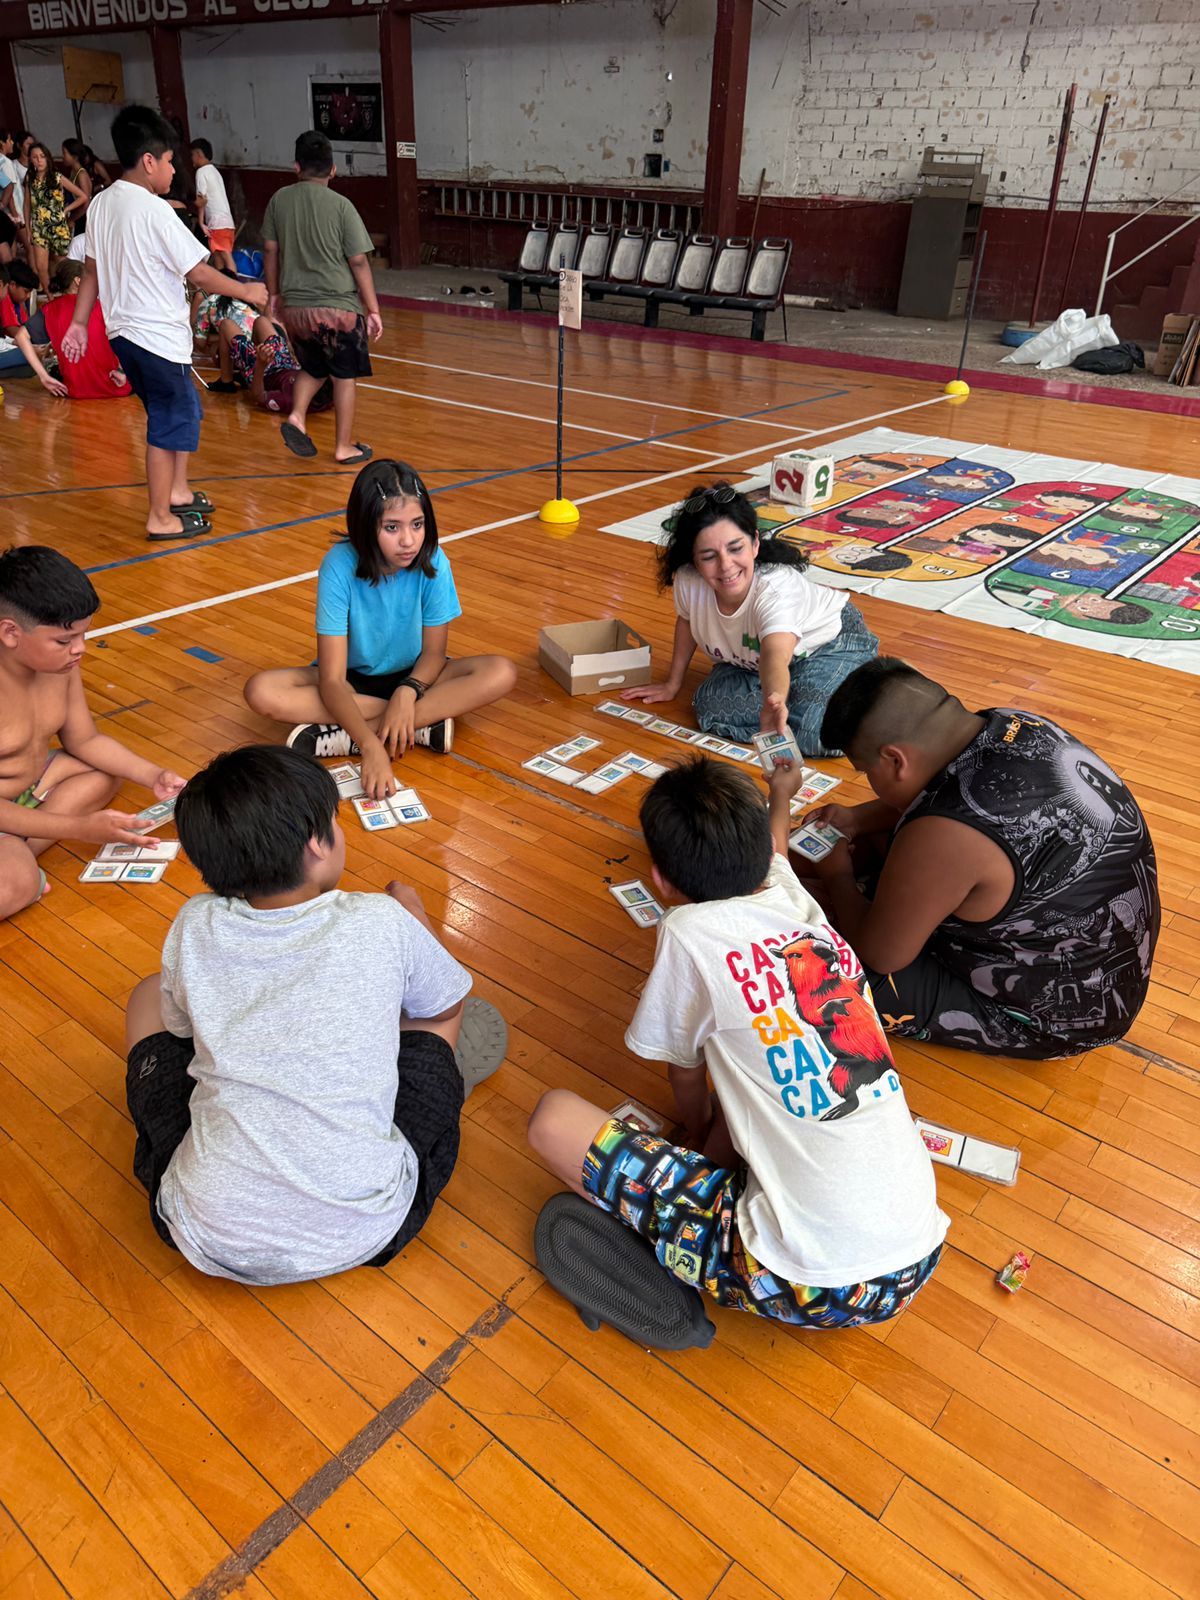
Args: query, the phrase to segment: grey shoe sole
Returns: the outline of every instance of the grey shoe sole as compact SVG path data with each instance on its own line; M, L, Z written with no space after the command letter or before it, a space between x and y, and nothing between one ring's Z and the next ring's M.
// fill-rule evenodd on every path
M466 1001L455 1054L456 1060L464 1080L466 1094L497 1070L505 1058L508 1040L507 1025L498 1010L480 997L470 996Z

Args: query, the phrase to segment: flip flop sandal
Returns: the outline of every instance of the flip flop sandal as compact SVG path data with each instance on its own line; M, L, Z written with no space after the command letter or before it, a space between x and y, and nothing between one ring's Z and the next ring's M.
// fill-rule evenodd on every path
M309 436L290 422L285 422L281 428L281 436L284 443L291 453L302 458L310 458L317 455L317 447Z
M466 1000L454 1057L464 1080L466 1094L494 1072L504 1060L508 1041L507 1025L498 1010L480 997L472 996Z
M160 532L148 532L147 539L157 542L191 538L211 532L213 525L200 510L188 508L181 510L172 508L182 523L180 531Z
M216 510L214 502L202 491L195 491L190 501L182 504L172 504L170 508L174 514L179 515L186 511L196 511L208 516Z
M372 458L374 449L356 441L355 446L357 452L354 456L335 462L340 466L349 466L364 463Z
M595 1207L573 1192L554 1195L543 1207L536 1221L534 1243L537 1263L547 1280L574 1305L586 1327L594 1333L604 1321L643 1347L673 1350L708 1347L716 1333L699 1293L661 1266L648 1242L610 1214Z

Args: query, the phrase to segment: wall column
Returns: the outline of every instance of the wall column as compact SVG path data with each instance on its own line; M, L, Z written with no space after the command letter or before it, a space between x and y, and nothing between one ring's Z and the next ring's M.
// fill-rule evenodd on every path
M415 151L416 132L413 81L412 16L408 12L397 14L386 8L379 16L379 38L384 106L388 255L392 269L416 268L420 262L417 162L414 155L400 155L399 145L407 145Z
M753 0L718 0L714 45L704 189L703 216L705 230L726 238L735 232L752 21Z
M179 30L154 24L150 30L157 96L161 113L168 119L179 124L182 130L183 148L175 152L177 163L182 159L184 172L189 169L190 161L188 147L190 140L187 100Z
M24 118L12 44L6 41L0 44L0 122L14 132L24 127Z

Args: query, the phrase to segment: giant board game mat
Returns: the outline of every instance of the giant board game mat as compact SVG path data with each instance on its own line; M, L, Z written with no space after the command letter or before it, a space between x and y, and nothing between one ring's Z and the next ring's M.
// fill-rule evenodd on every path
M810 553L812 578L840 587L1200 674L1200 480L877 428L819 448L836 461L834 496L809 513L771 499L767 489L769 460L740 483L757 505L761 532L793 542ZM660 540L673 505L607 526L603 531L646 541Z

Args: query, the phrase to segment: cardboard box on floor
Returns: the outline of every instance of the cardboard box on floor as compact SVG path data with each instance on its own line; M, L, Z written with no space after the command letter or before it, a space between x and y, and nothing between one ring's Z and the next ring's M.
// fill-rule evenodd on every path
M572 695L589 694L608 689L623 689L648 683L651 678L651 650L648 642L618 618L544 627L539 633L539 664L550 676Z
M1170 373L1195 315L1200 315L1200 311L1190 314L1167 314L1164 319L1159 343L1152 369L1155 376L1167 377Z

